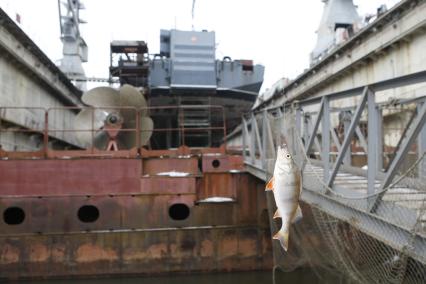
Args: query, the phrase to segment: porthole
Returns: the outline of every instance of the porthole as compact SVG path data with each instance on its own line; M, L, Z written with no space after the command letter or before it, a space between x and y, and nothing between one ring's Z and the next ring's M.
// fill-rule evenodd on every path
M184 220L188 218L190 214L190 208L185 204L181 203L177 203L172 205L169 207L169 217L174 220L180 221Z
M212 165L214 168L218 168L220 165L220 161L216 159L212 161Z
M6 224L11 225L18 225L24 222L25 218L25 213L23 209L19 207L8 207L3 213L3 219Z
M98 220L100 214L98 209L96 206L90 205L83 205L85 206L81 206L78 211L78 219L82 222L87 223L91 223L96 221L97 220Z

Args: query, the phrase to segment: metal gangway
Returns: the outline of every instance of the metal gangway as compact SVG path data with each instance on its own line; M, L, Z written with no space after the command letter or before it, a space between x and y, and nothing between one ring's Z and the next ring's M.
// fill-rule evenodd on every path
M306 214L306 222L311 222L311 226L297 225L290 234L290 254L292 249L292 242L305 248L293 248L300 256L307 252L306 245L296 238L306 238L306 234L311 234L314 226L325 245L316 251L323 256L318 262L330 262L325 265L345 273L353 280L364 283L422 283L426 276L426 108L426 94L420 91L425 90L426 75L425 71L336 93L295 101L288 101L284 104L254 111L243 117L240 137L245 164L247 171L265 181L271 177L275 161L276 147L282 143L287 143L302 173L303 186L301 200L312 213ZM295 263L274 243L274 258L276 265L289 269L289 263ZM272 194L267 193L272 234L279 225L271 218L275 208ZM314 261L312 255L305 255L311 265Z

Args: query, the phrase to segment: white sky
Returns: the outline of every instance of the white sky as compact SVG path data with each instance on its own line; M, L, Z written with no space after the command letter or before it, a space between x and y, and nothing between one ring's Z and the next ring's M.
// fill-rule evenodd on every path
M316 32L322 14L323 4L321 0L299 0L295 1L285 0L196 0L194 26L196 30L206 29L215 31L217 44L216 57L229 56L233 59L252 59L257 63L265 65L265 79L262 89L266 89L282 77L294 78L309 66L309 55L316 42ZM89 62L84 64L86 76L107 78L109 63L109 44L111 40L142 40L147 41L150 53L159 53L159 30L175 28L183 30L190 30L192 26L191 14L192 0L83 0L86 10L82 10L82 18L88 22L80 27L82 35L89 47ZM21 27L55 63L62 57L62 44L60 40L60 32L57 0L0 0L0 7L14 19L17 12L21 17ZM400 1L396 0L354 0L360 14L373 13L380 4L387 4L388 8Z

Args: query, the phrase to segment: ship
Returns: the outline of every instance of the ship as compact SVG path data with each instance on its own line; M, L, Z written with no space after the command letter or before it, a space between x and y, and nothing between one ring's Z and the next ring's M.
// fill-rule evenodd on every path
M162 30L160 34L161 49L158 54L151 55L148 51L148 44L139 40L123 40L111 42L110 81L119 82L117 87L98 87L81 93L72 86L63 73L42 54L40 55L76 95L73 103L52 107L17 106L1 105L1 125L12 125L13 114L32 113L42 122L28 127L24 121L17 127L0 127L2 136L14 135L25 141L38 140L36 147L23 150L5 143L0 152L0 209L2 213L0 225L0 279L73 278L203 272L263 270L272 267L272 250L266 201L263 192L263 182L245 172L241 155L233 154L226 144L226 135L236 127L242 114L251 108L262 84L264 67L249 60L215 59L215 32L199 31ZM30 45L36 46L3 11L1 21Z

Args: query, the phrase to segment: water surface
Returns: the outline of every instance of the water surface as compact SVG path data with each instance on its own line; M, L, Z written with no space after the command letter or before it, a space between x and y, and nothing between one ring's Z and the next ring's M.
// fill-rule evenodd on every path
M119 284L123 283L130 284L201 284L267 284L281 283L283 284L292 283L346 283L346 282L329 275L325 278L323 273L320 280L314 271L307 269L300 269L292 272L286 273L277 270L274 278L271 271L250 272L232 273L200 274L148 277L133 277L111 278L85 279L61 280L48 280L28 281L10 282L12 283L35 284Z

